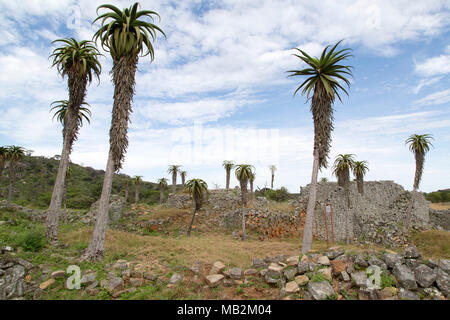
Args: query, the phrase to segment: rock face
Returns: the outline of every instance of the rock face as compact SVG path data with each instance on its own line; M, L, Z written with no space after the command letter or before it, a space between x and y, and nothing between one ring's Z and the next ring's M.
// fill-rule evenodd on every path
M344 189L333 182L322 182L317 185L317 203L314 214L315 236L319 239L326 240L326 231L324 215L324 203L331 203L333 210L333 224L335 241L344 241L346 237L346 215L350 217L349 226L351 237L364 241L368 241L395 247L405 244L407 239L398 222L403 220L406 214L408 203L412 193L403 189L403 187L391 181L372 181L364 182L364 195L360 195L357 190L356 182L351 181L350 189L351 208L347 208L345 198ZM415 193L412 222L416 228L430 228L429 203L422 193ZM309 190L309 185L301 189L297 203L300 210L306 209ZM330 224L330 214L326 219Z
M444 210L436 210L430 209L430 221L436 229L450 230L450 209Z
M401 265L397 264L393 269L393 273L396 278L401 286L406 289L410 290L414 290L417 289L417 285L416 280L414 274L411 270L410 268L405 265Z
M26 282L26 277L33 267L33 265L25 260L16 258L0 257L0 300L6 300L23 299L24 295L28 292L33 292L38 289L38 285L31 285Z
M335 294L335 293L328 281L322 281L320 282L309 282L307 288L308 291L315 300L321 300L328 299L326 298Z
M433 269L432 269L425 265L422 264L417 267L414 270L415 279L420 286L425 288L429 287L433 284L436 279L436 274Z
M117 222L122 216L123 211L125 204L125 198L118 195L112 195L110 201L109 212L109 216L108 223L113 222ZM99 204L99 200L98 200L92 204L90 210L82 220L85 223L95 223L96 215L98 211Z

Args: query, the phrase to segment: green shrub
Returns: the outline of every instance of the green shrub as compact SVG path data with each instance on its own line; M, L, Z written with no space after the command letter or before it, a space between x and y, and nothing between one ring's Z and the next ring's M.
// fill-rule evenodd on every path
M25 251L29 251L36 252L43 248L44 247L46 243L46 239L45 235L42 231L38 230L33 230L25 233L20 237L18 243Z

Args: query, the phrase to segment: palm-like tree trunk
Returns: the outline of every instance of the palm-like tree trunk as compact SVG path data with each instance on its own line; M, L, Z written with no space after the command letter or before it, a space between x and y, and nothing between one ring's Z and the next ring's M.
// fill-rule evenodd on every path
M422 153L416 152L414 153L415 157L415 160L416 164L414 182L413 186L413 190L411 194L411 198L408 204L406 215L404 222L404 231L408 231L411 224L412 218L412 213L414 202L414 198L418 188L421 178L423 172L424 158L424 154Z
M247 182L249 182L245 180L241 180L240 183L241 190L242 208L242 241L245 241L246 237L247 239L246 230L246 214L247 198L248 200L247 193L248 193L247 188Z
M309 192L309 196L306 215L305 223L303 232L302 249L302 253L307 253L312 248L313 228L314 213L316 201L317 185L318 174L319 168L319 154L316 148L314 151L314 158L313 165L312 174Z
M271 189L273 189L274 179L274 175L272 172L271 179Z
M343 181L345 196L346 200L347 208L348 209L350 208L350 180L349 169L346 169L342 176L343 177ZM345 220L346 218L346 245L350 244L350 237L349 218L349 211L350 210L347 210Z
M164 191L161 187L160 190L160 201L159 201L161 205L163 203L164 197Z
M69 93L69 105L67 119L64 128L63 148L50 204L47 214L46 220L47 234L47 238L53 243L57 242L58 223L63 194L67 168L69 161L69 157L72 150L73 142L76 140L79 127L78 122L78 117L79 109L83 102L86 94L87 78L86 76L82 77L77 76L70 72L69 73L68 81Z
M187 230L187 236L190 236L191 231L192 227L195 217L197 211L196 204L195 207L194 207L191 220Z
M357 188L359 193L362 195L364 194L364 186L363 175L359 174L357 174L356 178L357 184Z
M67 193L68 181L67 176L64 183L63 200L63 206L64 210L63 217L63 221L66 225L68 222L67 205Z
M227 168L226 171L226 188L228 191L230 184L230 178L231 172L231 168Z
M139 200L139 185L136 185L135 188L135 204L136 206Z
M10 173L10 180L8 192L7 206L10 207L11 207L11 202L12 198L13 188L15 181L15 163L12 161L11 160L9 165Z
M181 177L182 181L182 185L184 189L185 183L185 176L183 175Z
M176 187L177 173L175 170L172 174L172 192L175 193L176 191Z
M110 133L110 148L107 165L105 173L99 207L92 237L88 247L81 258L81 261L86 260L103 260L104 248L109 209L109 204L114 173L116 170L120 169L126 148L128 144L127 132L129 120L129 116L132 111L131 104L134 92L135 75L138 60L137 56L131 59L124 57L114 62L113 70L114 94L114 101L112 119Z

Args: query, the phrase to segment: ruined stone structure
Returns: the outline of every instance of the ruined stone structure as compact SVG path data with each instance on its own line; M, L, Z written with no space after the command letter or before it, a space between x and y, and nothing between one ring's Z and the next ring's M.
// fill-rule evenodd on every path
M108 222L117 222L122 216L124 210L125 204L125 198L119 195L112 195L110 200L109 213L109 217ZM91 223L95 223L96 216L98 211L99 204L99 200L98 200L92 204L90 210L81 220L82 222L90 224Z
M333 182L324 182L318 183L316 205L314 213L314 234L317 239L326 239L325 213L324 203L332 204L333 218L333 228L335 241L345 241L347 232L347 218L350 239L356 239L389 245L395 247L407 242L406 235L402 231L402 226L407 210L408 202L411 198L412 193L403 189L403 187L391 181L370 181L364 183L364 195L360 195L357 190L356 182L350 182L350 192L351 206L347 208L344 189ZM413 227L420 229L430 228L429 203L424 197L422 193L415 193L412 222ZM294 204L301 210L306 210L309 193L309 185L302 189L299 197ZM329 238L331 238L331 221L329 213L327 217Z
M450 230L450 209L444 210L436 210L430 209L430 223L432 223L433 227L438 228L436 229Z

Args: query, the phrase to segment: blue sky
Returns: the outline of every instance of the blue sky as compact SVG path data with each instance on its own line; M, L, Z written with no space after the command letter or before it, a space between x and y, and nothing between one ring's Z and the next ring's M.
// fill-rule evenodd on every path
M300 79L286 78L286 71L304 67L292 54L295 46L317 56L325 46L344 39L343 46L352 47L354 56L347 61L355 70L348 96L335 105L335 128L329 162L339 153L355 153L358 159L369 161L368 180L393 180L411 190L414 172L414 157L403 144L411 133L431 133L435 136L434 148L427 154L421 190L428 191L449 187L450 129L450 6L448 1L322 1L172 1L155 1L140 1L142 8L158 11L161 17L159 24L167 35L167 39L160 37L155 42L155 62L143 57L139 62L132 119L129 131L130 144L122 172L131 175L143 175L145 180L154 181L167 175L167 164L182 164L189 177L201 177L211 186L224 187L225 177L221 164L224 159L254 164L256 168L256 187L271 183L268 165L277 164L275 187L285 186L294 193L309 182L311 173L313 129L309 103L300 95L292 97ZM66 83L51 66L48 56L55 47L50 42L57 38L91 39L98 25L90 25L96 16L95 9L104 1L12 1L0 0L0 145L18 144L33 150L35 155L52 156L61 152L61 129L49 113L50 102L67 98ZM88 89L87 101L92 107L92 122L82 128L71 158L73 162L100 169L105 169L113 90L110 79L111 59L105 54L100 84L92 83ZM121 8L130 6L133 1L109 1ZM319 173L320 177L332 178L329 169Z

